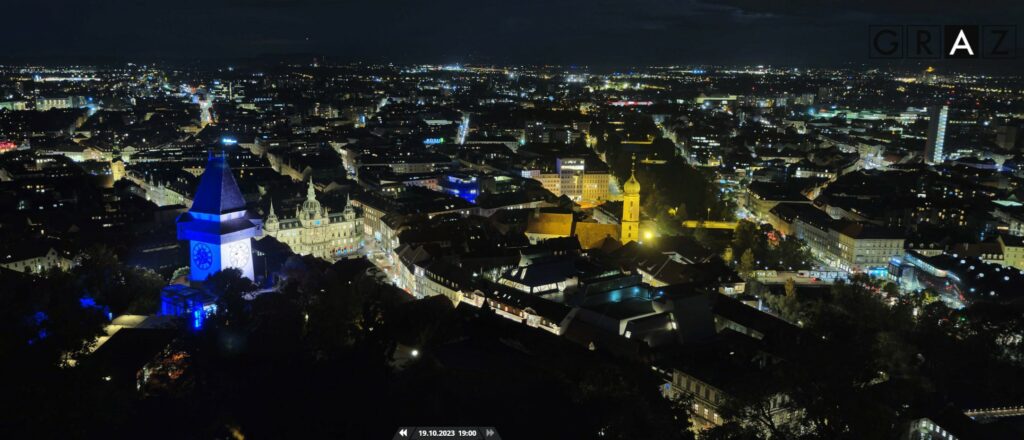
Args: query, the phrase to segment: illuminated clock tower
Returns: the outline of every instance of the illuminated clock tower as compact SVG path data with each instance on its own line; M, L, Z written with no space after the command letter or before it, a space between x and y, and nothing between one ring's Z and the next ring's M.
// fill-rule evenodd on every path
M201 177L191 208L177 219L178 239L190 241L190 280L203 282L209 275L228 268L238 268L244 277L253 279L253 270L251 238L257 235L257 225L248 218L244 199L223 155L217 156L211 154L205 170Z

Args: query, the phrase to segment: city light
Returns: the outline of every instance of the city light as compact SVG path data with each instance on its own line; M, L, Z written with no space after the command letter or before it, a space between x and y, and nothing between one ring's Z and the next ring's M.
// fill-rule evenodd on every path
M994 52L1002 34L1012 56L1017 40L1013 7L990 8L1006 20L981 20L976 5L942 5L911 26L900 11L873 5L735 4L725 8L696 3L555 2L496 10L459 5L304 2L159 9L50 0L43 15L31 2L11 2L0 86L0 294L4 301L3 363L14 373L0 376L5 406L3 438L123 437L356 438L396 426L395 438L578 438L852 438L1022 438L1024 355L1024 83L1013 59ZM896 53L866 59L863 31L888 37ZM945 31L973 49L977 58L946 58ZM906 54L927 46L941 58L928 67ZM966 15L981 24L950 25ZM453 421L471 421L482 426L443 426Z

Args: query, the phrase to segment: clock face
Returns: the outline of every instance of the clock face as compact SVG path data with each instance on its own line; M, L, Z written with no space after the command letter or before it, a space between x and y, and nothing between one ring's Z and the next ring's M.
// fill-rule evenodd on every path
M247 249L243 246L233 246L229 253L229 258L230 266L233 267L240 268L244 267L249 258L246 254Z
M213 263L213 254L209 246L205 244L195 244L192 251L192 263L198 268L204 270L209 269Z

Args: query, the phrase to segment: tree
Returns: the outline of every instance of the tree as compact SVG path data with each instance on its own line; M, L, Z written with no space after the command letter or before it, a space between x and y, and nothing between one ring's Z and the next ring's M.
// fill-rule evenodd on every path
M107 307L115 315L126 313L146 314L155 312L158 306L160 288L166 284L164 279L150 269L128 266L122 263L111 249L103 246L93 246L77 257L78 264L69 272L76 286L86 295L95 299L97 303Z
M229 268L210 275L203 283L206 288L218 297L218 313L217 318L238 326L246 325L251 316L248 309L250 303L244 299L244 295L257 289L251 281L243 277L241 271L236 268Z
M784 287L785 291L784 295L777 295L769 293L763 296L767 306L776 314L787 321L797 325L802 325L805 318L803 314L803 306L799 303L798 294L795 282L792 278L787 279Z
M753 249L756 247L760 237L758 236L759 232L757 225L750 221L742 220L738 222L733 234L733 239L730 245L733 251L733 255L738 255L742 257L747 251L751 251L751 255L753 255Z
M1014 378L1024 374L1017 337L1024 326L1022 309L1004 304L975 303L963 310L952 311L939 302L923 306L914 319L915 303L906 299L892 300L894 293L890 284L858 273L847 282L838 282L826 293L805 298L788 282L785 295L764 295L769 307L788 320L799 320L804 323L800 336L774 349L778 364L761 372L750 372L755 382L740 389L722 412L733 419L721 427L713 430L707 438L800 438L817 439L891 438L906 409L928 407L952 395L983 395L995 401L1016 401L1024 397L1024 385ZM785 394L793 418L786 423L806 430L786 433L786 425L770 427L762 409L764 398L774 394Z
M140 314L144 315L153 314L158 311L160 302L160 292L162 288L166 283L164 279L152 269L136 267L129 267L124 269L123 275L125 280L125 285L127 290L134 293L134 297L128 304L124 312L131 314Z
M105 310L90 297L85 297L71 274L52 270L43 276L27 275L4 270L0 274L0 302L5 305L0 310L0 351L4 359L0 366L0 411L5 415L0 422L0 429L6 437L17 438L63 437L69 432L83 433L90 426L111 420L111 411L120 412L124 405L109 393L104 393L97 380L81 367L67 368L71 362L79 362L86 356L108 322Z
M766 256L764 260L772 262L778 261L780 266L779 269L793 270L804 269L811 267L809 263L812 258L803 242L794 236L790 235L782 238L774 249L770 249L770 255Z
M755 264L754 255L752 250L748 248L743 253L740 259L739 268L739 272L744 274L749 277L755 269Z
M661 211L654 217L656 223L661 234L670 236L681 235L685 232L681 224L681 221L678 217L671 214L669 212Z
M784 285L785 297L796 297L796 286L794 278L788 278Z
M678 219L689 219L689 213L687 209L687 204L684 202L678 205L674 210L673 215Z

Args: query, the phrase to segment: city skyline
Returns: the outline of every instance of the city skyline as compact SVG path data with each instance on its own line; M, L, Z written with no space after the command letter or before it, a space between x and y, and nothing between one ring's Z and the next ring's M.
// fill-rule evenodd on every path
M1008 440L1024 438L1024 145L1024 78L991 40L1015 29L968 24L922 30L898 23L976 19L960 2L929 3L943 14L918 14L923 3L698 1L419 2L355 3L339 0L59 1L17 5L0 61L0 371L0 433L9 438L207 438L741 440ZM913 60L940 33L960 59ZM875 34L889 39L869 56L866 22L889 22ZM921 45L907 50L890 38L912 35ZM1008 18L1023 7L998 0Z

